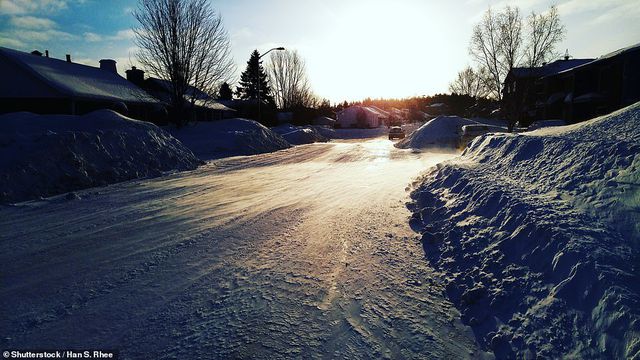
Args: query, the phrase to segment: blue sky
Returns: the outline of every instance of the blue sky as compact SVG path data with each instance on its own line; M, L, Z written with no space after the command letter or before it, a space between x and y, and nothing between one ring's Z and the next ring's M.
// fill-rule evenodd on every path
M316 93L333 101L355 100L367 97L401 97L446 92L448 84L463 67L469 64L468 43L472 28L488 7L500 8L507 4L518 5L524 14L543 11L553 4L557 5L563 22L567 28L566 40L557 47L561 53L566 49L575 57L593 57L640 42L640 7L635 0L566 0L553 2L545 0L496 1L478 0L455 1L391 0L218 0L211 3L223 16L225 26L230 35L238 73L243 70L252 49L264 51L274 46L296 49L306 59L309 77ZM136 6L136 0L0 0L0 45L27 51L48 49L53 57L62 58L69 52L75 61L95 65L100 58L112 58L118 61L118 70L122 73L131 65L136 63L132 27L135 23L131 12Z

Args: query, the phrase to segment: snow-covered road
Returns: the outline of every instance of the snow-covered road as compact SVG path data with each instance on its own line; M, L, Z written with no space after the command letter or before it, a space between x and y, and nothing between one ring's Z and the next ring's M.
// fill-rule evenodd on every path
M306 145L268 154L219 160L192 171L87 190L68 196L0 208L0 273L1 349L22 348L95 348L119 350L122 358L476 358L480 356L471 330L460 323L458 311L442 296L443 289L408 224L407 186L422 170L452 155L420 154L394 148L389 140L375 139Z

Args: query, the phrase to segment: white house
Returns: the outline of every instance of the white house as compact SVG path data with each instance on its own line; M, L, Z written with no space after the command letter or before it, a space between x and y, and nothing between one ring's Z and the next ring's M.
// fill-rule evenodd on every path
M389 114L382 110L377 108L357 105L347 108L337 113L336 120L338 125L343 128L359 127L376 128L388 122L389 118ZM358 123L359 118L364 123Z

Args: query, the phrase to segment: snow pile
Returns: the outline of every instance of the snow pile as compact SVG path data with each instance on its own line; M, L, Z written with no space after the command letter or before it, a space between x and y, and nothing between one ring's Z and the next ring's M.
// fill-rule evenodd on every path
M327 126L334 127L336 123L336 120L329 117L323 116L318 116L320 117L316 117L313 121L313 124L317 126Z
M461 127L465 125L478 124L477 122L456 116L438 116L423 125L404 139L395 144L396 147L405 149L408 148L420 149L429 148L456 148L459 144L461 132Z
M447 275L447 293L462 313L463 321L472 326L480 345L495 352L496 358L562 358L640 358L640 284L638 264L640 237L640 102L615 113L577 125L543 129L531 133L486 135L475 139L459 159L440 165L424 177L423 182L412 194L412 226L421 232L426 255L434 265Z
M155 125L131 119L109 110L101 110L81 116L61 115L39 115L23 112L0 115L0 202L17 202L95 186L100 186L135 178L160 175L161 171L194 169L201 163L185 146Z
M327 137L323 136L317 128L313 126L296 126L289 124L285 124L272 128L271 130L281 135L285 140L291 144L296 145L306 144L318 142L325 142L329 140Z
M167 127L168 131L193 151L199 158L207 160L233 156L248 155L278 151L292 146L286 140L266 127L255 121L239 118L208 122L197 122L182 128Z
M334 128L330 126L318 125L312 125L314 126L310 126L322 136L328 139L332 139L336 138L336 132Z

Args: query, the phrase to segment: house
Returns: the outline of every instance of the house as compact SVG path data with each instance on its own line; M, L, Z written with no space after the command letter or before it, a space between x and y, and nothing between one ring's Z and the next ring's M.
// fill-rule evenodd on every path
M538 118L536 103L539 89L537 87L536 82L541 78L553 75L593 61L593 59L569 59L569 56L565 56L562 60L558 60L544 65L540 67L516 67L510 70L505 79L503 89L502 111L504 116L509 119L511 123L519 122L521 126L526 126L530 124Z
M100 66L96 67L73 63L69 54L65 60L50 58L47 50L44 55L38 51L27 53L0 46L0 113L25 111L42 114L84 114L99 109L109 108L137 119L146 120L153 119L155 115L163 111L161 103L134 84L117 74L115 60L105 59L100 61Z
M319 116L315 118L314 118L312 122L313 125L326 126L330 127L334 127L336 123L336 120L329 117L323 116Z
M407 109L398 109L393 107L389 110L390 118L390 123L394 125L399 125L407 123L409 118L409 110Z
M541 77L536 83L537 91L537 100L536 115L537 120L550 119L562 119L569 123L574 123L609 113L634 103L640 101L640 43L603 55L597 59L563 71Z
M448 105L444 103L435 103L428 105L426 108L426 112L434 116L446 115L450 113L450 109Z
M249 99L245 100L239 99L233 99L231 100L218 100L219 103L223 105L232 110L232 113L228 113L225 117L234 116L251 119L258 119L258 103L257 99ZM272 114L273 111L264 100L262 102L261 110L263 118L274 115L276 114Z
M336 127L349 128L355 127L362 128L376 128L389 122L390 115L383 110L370 106L355 105L344 109L336 114Z
M195 121L205 121L220 120L224 118L232 117L236 111L233 109L224 105L206 93L190 85L184 97L185 106L189 106L190 102L194 101L193 105L195 110L193 116ZM170 107L171 99L172 85L170 81L151 77L144 79L144 71L134 66L125 72L128 80L140 87L157 99L159 99L166 107Z

